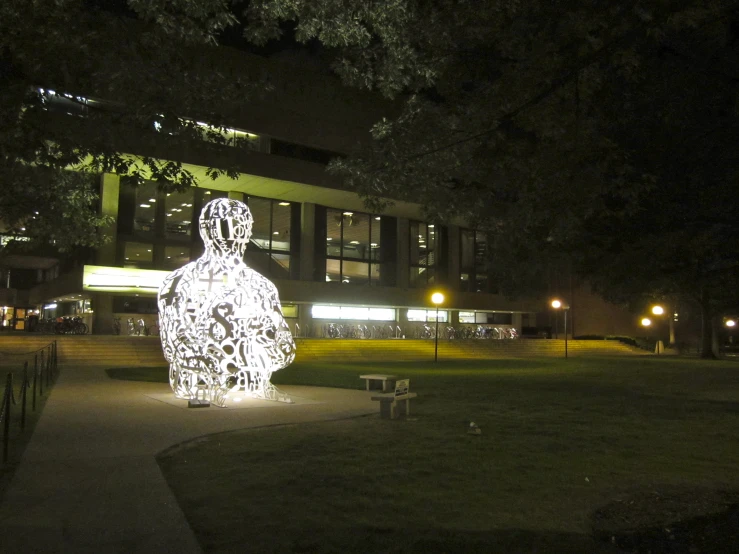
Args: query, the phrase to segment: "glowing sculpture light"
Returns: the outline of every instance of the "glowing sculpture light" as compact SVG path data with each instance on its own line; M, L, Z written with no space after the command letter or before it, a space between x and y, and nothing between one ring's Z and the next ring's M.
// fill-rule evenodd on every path
M224 406L230 392L243 391L250 396L263 399L291 402L290 398L271 384L270 379L272 373L290 364L295 356L295 344L282 314L277 291L273 283L245 265L243 256L250 238L253 219L245 203L229 199L215 199L203 208L199 220L200 233L205 245L205 253L198 259L169 274L165 279L158 294L161 339L164 355L170 365L169 380L173 391L178 398L192 399L204 396L216 405Z

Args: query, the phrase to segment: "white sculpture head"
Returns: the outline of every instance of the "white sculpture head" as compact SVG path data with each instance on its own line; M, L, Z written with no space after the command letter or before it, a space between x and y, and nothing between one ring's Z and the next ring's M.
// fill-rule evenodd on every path
M242 258L250 239L253 219L248 206L240 201L223 198L210 201L203 209L199 219L200 234L204 242L206 254L211 254L221 257L235 257Z

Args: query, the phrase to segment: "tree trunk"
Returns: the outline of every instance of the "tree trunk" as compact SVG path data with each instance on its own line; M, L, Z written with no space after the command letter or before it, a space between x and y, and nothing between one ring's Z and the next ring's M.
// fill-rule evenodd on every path
M718 357L714 354L713 347L713 325L710 307L710 296L706 288L702 288L701 297L702 335L700 357L704 359L715 359Z
M715 358L720 358L719 330L719 322L717 317L711 317L712 335L712 351Z

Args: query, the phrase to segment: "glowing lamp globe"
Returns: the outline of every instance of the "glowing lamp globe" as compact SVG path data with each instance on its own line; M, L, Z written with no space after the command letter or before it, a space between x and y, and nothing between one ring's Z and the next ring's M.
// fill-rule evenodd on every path
M559 300L554 300L551 302L551 306L556 309L558 309L562 307L562 302Z
M651 321L649 318L642 318L641 323L642 326L646 327L650 326L652 322Z
M652 314L657 315L663 315L664 313L664 309L662 306L656 305L654 306L653 306L651 310Z
M438 305L444 302L444 295L439 292L435 292L431 297L432 302L437 305Z

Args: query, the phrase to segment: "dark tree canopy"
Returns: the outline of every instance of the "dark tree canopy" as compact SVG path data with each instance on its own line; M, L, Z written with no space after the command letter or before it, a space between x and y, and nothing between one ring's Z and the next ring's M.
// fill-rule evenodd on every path
M739 307L736 283L739 268L737 160L739 137L739 3L730 1L632 2L617 3L569 2L467 2L463 1L305 2L264 0L251 3L253 39L277 36L282 19L295 19L299 39L317 39L341 52L334 65L346 81L404 99L404 110L397 119L380 122L373 128L374 146L332 166L375 206L391 198L421 201L430 220L449 221L458 218L489 232L491 273L506 294L534 293L552 271L569 268L615 300L647 295L667 297L701 306L707 331L713 315Z
M0 4L0 75L0 219L7 234L23 234L44 241L52 240L62 249L95 244L102 238L93 230L107 221L96 214L97 185L92 179L67 174L69 170L94 174L103 171L155 180L166 190L180 190L196 184L193 176L178 163L136 153L137 144L158 126L171 133L171 144L208 135L203 148L222 142L223 115L217 109L224 103L242 101L266 86L250 76L212 71L207 61L215 42L215 33L235 21L234 16L223 11L227 3L202 1L182 2L130 1L127 6L78 0L27 2L12 0ZM41 169L35 179L44 186L27 186L30 168ZM213 168L211 174L236 174L233 168ZM212 129L197 124L195 118L212 123ZM59 109L79 116L59 115ZM117 9L110 12L94 6Z

